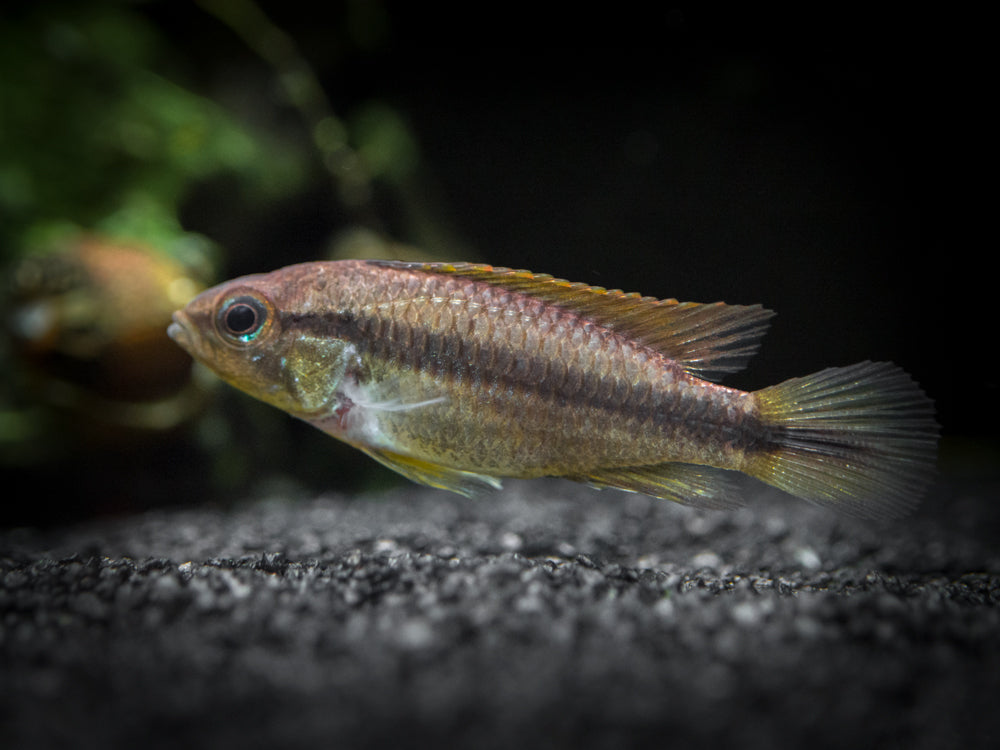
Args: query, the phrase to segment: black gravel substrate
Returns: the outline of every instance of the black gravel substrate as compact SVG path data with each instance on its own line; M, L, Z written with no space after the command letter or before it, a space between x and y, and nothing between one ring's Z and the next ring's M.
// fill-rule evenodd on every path
M699 512L639 496L545 481L509 483L503 492L475 501L414 487L370 497L327 496L312 500L271 500L229 510L176 510L47 531L0 531L0 748L76 747L131 748L634 747L777 747L982 748L999 746L1000 650L1000 515L982 485L940 487L910 520L879 526L843 518L752 487L749 508L731 513Z

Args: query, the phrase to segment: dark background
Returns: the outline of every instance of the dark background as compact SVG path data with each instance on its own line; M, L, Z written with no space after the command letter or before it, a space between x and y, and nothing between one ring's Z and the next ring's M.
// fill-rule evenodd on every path
M991 364L990 287L992 235L981 233L992 150L988 143L986 55L977 19L918 13L882 14L848 8L803 12L619 5L566 11L519 4L446 11L403 2L288 3L258 6L290 37L321 85L333 112L346 120L376 101L400 116L417 145L418 164L406 186L376 184L367 224L446 259L474 259L662 297L763 304L779 313L756 359L726 383L749 390L830 366L870 359L895 361L913 374L936 402L944 436L942 469L994 473L997 378ZM292 196L267 204L249 201L233 177L216 177L194 184L179 209L184 229L204 234L225 249L217 280L325 256L333 238L359 221L343 204L317 153L312 180ZM278 73L228 27L195 3L134 3L130 6L167 40L152 64L153 71L218 104L240 121L311 148L307 126L279 92ZM363 462L301 425L285 420L248 475L286 474L315 491L330 487ZM153 460L129 463L151 469L115 483L130 497L111 507L142 506L163 473ZM240 395L222 393L228 414L262 411ZM217 496L191 480L177 496L201 503ZM96 496L109 481L104 474L81 486ZM194 460L172 447L163 452L172 464ZM431 228L414 214L433 217Z
M992 27L983 19L933 11L885 13L832 7L803 12L604 5L591 10L510 3L438 11L416 2L263 3L316 75L333 112L349 124L375 102L401 120L415 143L413 168L401 181L378 180L364 216L346 206L318 154L297 191L263 202L240 175L214 173L190 186L178 208L183 227L219 244L217 280L326 256L339 233L361 222L440 257L475 259L658 296L763 304L779 312L757 358L727 383L748 389L866 358L894 360L912 373L936 401L943 432L939 480L910 518L879 525L825 512L748 481L746 509L715 514L556 480L507 483L504 491L478 502L405 483L381 494L362 493L394 482L360 454L229 388L217 388L203 418L165 435L65 442L69 451L27 465L4 465L0 553L0 743L5 747L814 747L995 748L1000 582L992 226ZM163 37L149 68L300 154L314 151L302 114L284 99L275 68L196 2L126 3ZM93 194L114 191L114 176L94 174ZM82 3L46 4L53 20ZM79 164L67 161L66 178L81 179Z
M366 100L384 99L403 113L418 139L429 188L462 247L486 261L659 296L765 304L780 313L760 355L738 384L752 388L828 366L869 358L897 360L936 397L947 432L983 434L982 423L969 405L989 403L997 385L985 362L965 361L975 371L973 383L956 376L956 348L969 353L984 331L975 286L989 251L975 229L984 200L977 198L986 109L975 20L832 10L826 14L619 6L549 16L533 5L478 9L452 15L401 2L386 3L380 42L369 50L347 49L339 30L350 13L280 4L266 8L315 68L336 110L346 113ZM283 212L220 227L202 204L190 217L232 249L232 274L310 259L339 224L328 203L319 199ZM185 47L200 86L221 88L226 71L255 65L243 46L213 20L163 18L176 31L183 26ZM391 200L380 207L390 229L397 228Z

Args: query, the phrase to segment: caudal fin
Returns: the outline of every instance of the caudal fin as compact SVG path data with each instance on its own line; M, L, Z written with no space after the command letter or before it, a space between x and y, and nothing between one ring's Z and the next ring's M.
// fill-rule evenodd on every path
M744 470L756 478L806 500L834 507L849 514L872 518L899 517L912 509L933 477L939 427L935 422L933 403L905 371L890 363L864 362L849 367L832 368L755 392L761 418L770 430L769 447L749 456Z

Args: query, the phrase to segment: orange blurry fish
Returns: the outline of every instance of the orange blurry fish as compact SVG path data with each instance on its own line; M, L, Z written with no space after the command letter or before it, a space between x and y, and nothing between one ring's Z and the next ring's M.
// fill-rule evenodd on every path
M651 298L488 265L373 261L332 261L295 265L269 273L235 279L204 292L175 314L169 336L228 383L348 443L414 481L464 494L500 485L500 477L559 476L601 487L613 487L703 507L727 507L740 503L728 472L742 472L801 498L864 517L896 517L913 507L932 475L938 430L931 402L905 372L890 363L866 363L824 371L749 393L714 383L715 379L742 368L756 349L772 313L759 306L687 303Z
M53 251L26 256L10 270L4 321L19 360L41 400L95 420L135 428L156 430L174 426L190 415L196 401L191 392L191 364L162 332L174 309L189 300L204 287L184 265L142 243L91 235L71 238Z

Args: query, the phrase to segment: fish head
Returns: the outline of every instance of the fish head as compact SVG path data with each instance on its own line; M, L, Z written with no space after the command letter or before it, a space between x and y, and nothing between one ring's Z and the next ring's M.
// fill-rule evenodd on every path
M241 277L214 287L198 295L184 308L174 313L167 334L194 358L217 374L222 380L254 397L300 418L309 419L323 414L336 406L337 392L352 357L353 346L333 335L320 335L299 329L292 324L297 303L295 288L288 285L280 275L273 273Z

